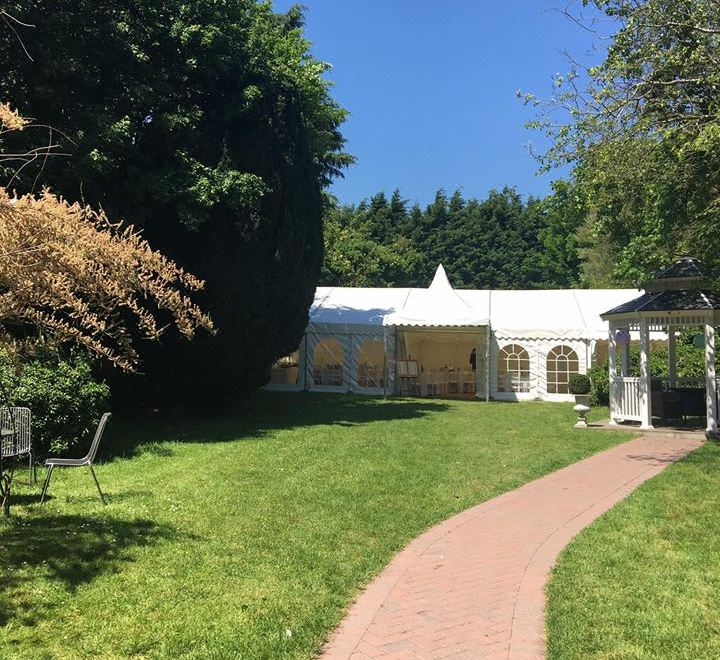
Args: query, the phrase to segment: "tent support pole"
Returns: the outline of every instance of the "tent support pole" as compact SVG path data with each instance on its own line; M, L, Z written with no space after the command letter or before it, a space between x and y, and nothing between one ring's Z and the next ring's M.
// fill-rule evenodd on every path
M491 326L489 322L486 328L486 336L485 359L485 402L490 402L490 370L491 366L490 363L490 346Z
M384 354L384 370L383 393L383 398L387 400L388 369L388 357L387 353L388 347L388 327L383 325L383 332Z
M308 334L306 329L304 340L303 353L304 357L303 364L303 372L302 376L303 380L303 391L309 391L309 385L307 371L308 373Z

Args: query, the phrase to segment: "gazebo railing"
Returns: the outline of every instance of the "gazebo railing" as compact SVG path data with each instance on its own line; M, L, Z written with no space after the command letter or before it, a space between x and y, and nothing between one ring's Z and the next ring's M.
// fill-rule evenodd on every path
M611 393L611 404L613 416L622 419L640 421L642 420L642 406L641 379L638 377L631 377L615 376Z
M613 380L613 385L610 393L611 399L611 410L613 418L631 421L642 421L642 386L640 377L631 377L618 375ZM705 390L705 379L696 377L677 377L673 387ZM670 387L668 379L661 379L661 389L667 391ZM720 378L718 378L718 405L720 408Z
M704 377L677 377L672 387L688 388L705 389L706 384ZM669 379L662 379L661 383L663 391L671 388Z

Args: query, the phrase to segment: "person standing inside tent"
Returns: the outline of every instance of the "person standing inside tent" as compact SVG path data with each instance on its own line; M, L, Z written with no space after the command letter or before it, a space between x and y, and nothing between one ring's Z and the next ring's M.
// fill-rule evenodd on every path
M477 362L476 348L473 348L470 355L469 362L471 366L472 371L475 372L476 370L476 360Z

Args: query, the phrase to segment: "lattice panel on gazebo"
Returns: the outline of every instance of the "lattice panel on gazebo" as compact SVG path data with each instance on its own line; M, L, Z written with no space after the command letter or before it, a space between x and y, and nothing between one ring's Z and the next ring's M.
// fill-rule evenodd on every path
M670 327L677 329L682 328L703 327L709 321L709 314L676 315L672 315L657 315L645 317L647 321L648 329L652 332L667 332ZM636 316L631 319L616 318L611 320L611 326L613 329L626 328L633 331L637 331L641 328L639 320Z

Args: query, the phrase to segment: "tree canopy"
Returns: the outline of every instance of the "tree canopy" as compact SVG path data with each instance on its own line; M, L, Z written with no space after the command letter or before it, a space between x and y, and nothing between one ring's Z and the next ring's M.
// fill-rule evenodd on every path
M11 2L6 10L30 27L15 26L32 59L23 56L10 29L0 33L0 49L5 65L0 94L48 129L49 135L70 157L30 162L12 182L21 194L49 185L69 200L101 206L111 221L120 218L141 228L149 242L208 283L200 300L216 323L217 335L199 337L190 347L168 337L162 350L148 349L145 355L146 374L155 394L215 397L261 383L273 359L294 349L302 335L322 263L322 188L349 163L339 129L346 113L333 101L325 75L328 65L313 58L302 32L302 12L273 13L270 3L240 0L217 3L188 3L181 0L96 0L26 1ZM28 138L20 133L12 146L22 150Z
M585 235L589 244L585 255L591 281L609 284L625 284L642 279L652 270L682 254L692 254L717 267L720 258L714 248L720 239L720 20L720 4L712 0L597 0L585 3L593 4L611 20L614 31L602 63L584 70L576 68L558 82L558 92L549 102L528 97L541 111L534 125L545 128L555 145L543 156L546 166L572 162L575 187L588 211ZM568 119L558 124L558 111Z

